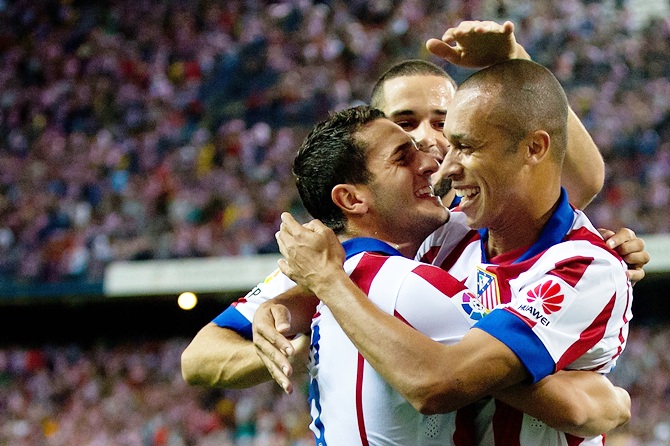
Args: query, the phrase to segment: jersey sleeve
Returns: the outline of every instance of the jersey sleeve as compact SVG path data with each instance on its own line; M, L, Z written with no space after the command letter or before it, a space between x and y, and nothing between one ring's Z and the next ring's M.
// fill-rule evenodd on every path
M556 371L564 368L598 370L605 372L612 368L625 345L632 296L622 266L612 258L592 256L576 256L555 263L553 267L537 277L523 274L509 282L515 293L512 303L505 307L495 309L475 325L503 342L518 356L529 372L535 382Z
M212 322L221 327L231 329L247 339L252 339L252 322L256 311L261 304L276 297L297 285L277 269L242 298L233 303L225 310L216 317Z
M470 318L463 304L464 300L469 300L468 291L463 285L446 272L435 266L416 263L416 266L401 279L393 309L385 309L409 325L432 339L445 344L452 344L460 340L470 327L474 324L475 320ZM406 261L406 259L392 259L396 261Z
M448 222L441 226L424 240L415 256L415 260L425 263L430 263L437 264L439 259L446 257L471 230L467 225L464 214L459 211L452 210L450 213L450 218Z

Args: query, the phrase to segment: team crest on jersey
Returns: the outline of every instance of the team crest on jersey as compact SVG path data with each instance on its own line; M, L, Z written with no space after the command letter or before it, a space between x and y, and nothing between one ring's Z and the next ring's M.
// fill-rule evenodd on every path
M498 280L496 275L478 266L477 269L477 296L480 302L489 310L491 310L497 306L500 302L500 294L498 284Z
M472 320L479 320L481 319L490 312L480 301L475 295L467 291L464 291L462 297L462 306L464 310Z

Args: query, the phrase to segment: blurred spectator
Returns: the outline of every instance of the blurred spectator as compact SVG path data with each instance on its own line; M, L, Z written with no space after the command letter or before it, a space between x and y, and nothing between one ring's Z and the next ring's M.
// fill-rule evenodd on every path
M311 126L331 110L366 101L376 76L393 62L408 57L430 57L423 48L424 40L465 19L514 20L517 37L535 60L551 68L565 86L571 102L600 147L608 165L605 188L588 210L597 225L615 228L627 225L639 233L670 232L670 17L654 16L640 24L625 2L565 1L430 2L423 0L362 1L300 1L154 2L142 0L95 3L20 0L0 3L0 201L0 283L44 283L100 280L106 264L114 260L243 255L277 251L273 236L281 212L288 209L305 217L290 176L293 152ZM460 82L469 72L451 66L447 68Z
M189 340L175 338L162 341L139 341L114 344L93 342L88 345L48 345L40 347L6 346L0 349L0 443L16 446L64 446L69 445L160 446L164 445L229 446L305 446L315 444L309 428L306 376L298 377L298 391L288 396L273 382L242 390L227 390L188 386L181 377L179 357ZM670 326L634 326L630 333L628 346L610 377L614 383L629 390L633 402L631 422L608 435L607 444L615 446L657 446L670 444L670 363L667 352L670 347Z

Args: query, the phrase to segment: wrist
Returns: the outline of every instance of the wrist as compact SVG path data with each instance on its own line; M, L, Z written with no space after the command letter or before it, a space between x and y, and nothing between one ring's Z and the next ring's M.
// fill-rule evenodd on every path
M532 60L530 56L527 52L523 46L516 42L515 57L513 57L519 59Z

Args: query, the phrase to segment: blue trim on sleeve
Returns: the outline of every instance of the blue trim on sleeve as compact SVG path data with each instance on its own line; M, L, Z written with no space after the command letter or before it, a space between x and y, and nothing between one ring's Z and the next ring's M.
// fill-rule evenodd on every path
M533 383L555 372L555 363L545 346L528 325L517 316L504 309L495 309L473 326L493 336L502 342L516 354L531 375Z
M248 340L252 340L252 323L245 317L234 307L230 306L216 317L212 322L219 326L219 327L231 329Z

